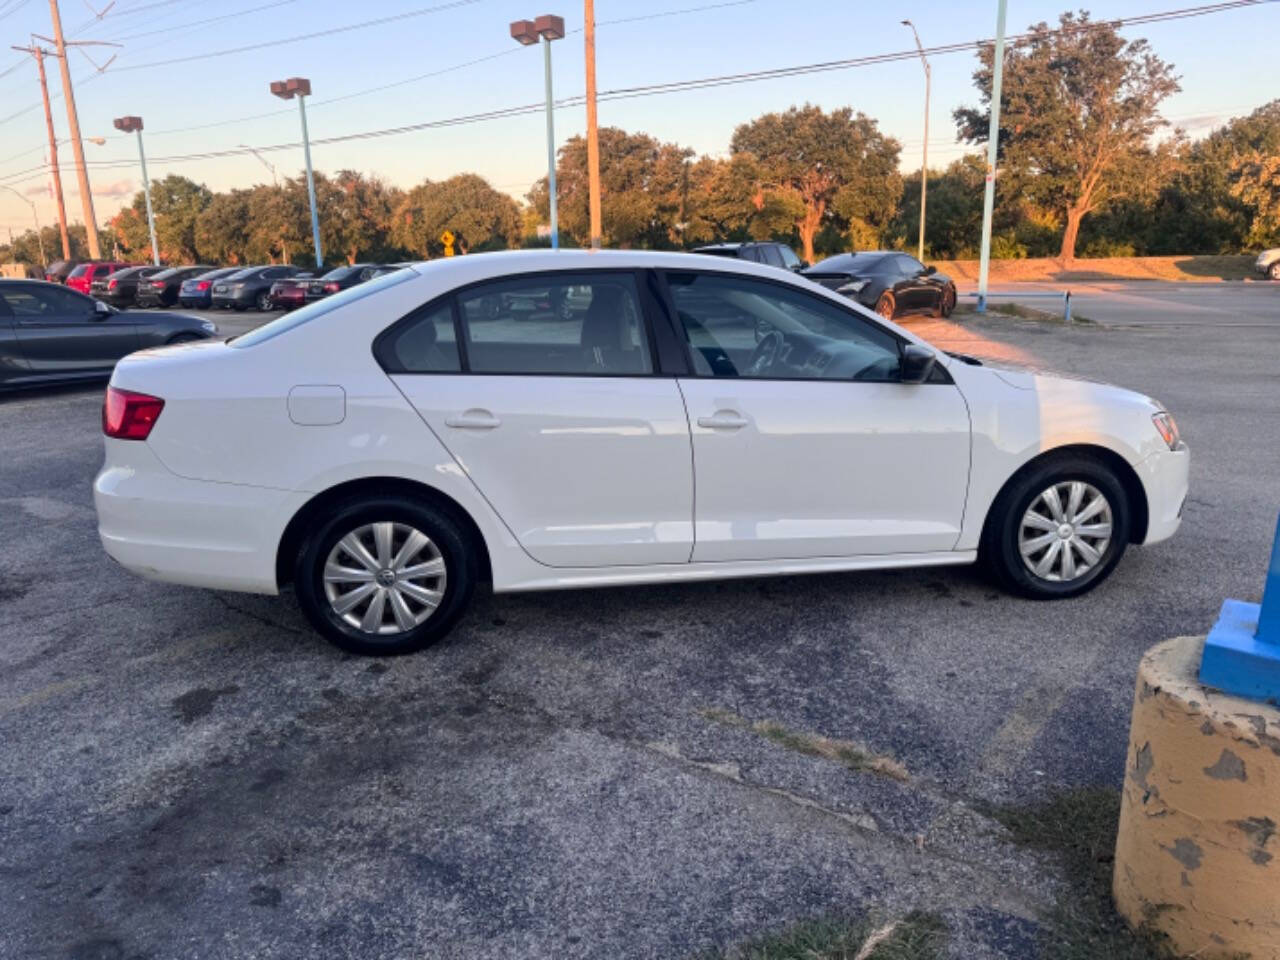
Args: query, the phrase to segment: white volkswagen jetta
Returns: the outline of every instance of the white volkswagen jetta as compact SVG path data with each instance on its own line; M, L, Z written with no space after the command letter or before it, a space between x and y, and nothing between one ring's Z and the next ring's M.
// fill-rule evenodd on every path
M109 555L145 578L271 595L291 581L307 618L335 644L360 653L407 653L442 637L465 610L477 580L489 579L497 592L984 561L1007 588L1036 599L1075 596L1108 576L1129 543L1160 542L1177 529L1187 488L1189 455L1169 414L1149 398L1116 387L994 368L935 350L914 335L801 277L746 262L666 253L542 251L476 255L417 264L330 297L235 339L136 352L117 365L103 406L106 458L94 488L101 538Z

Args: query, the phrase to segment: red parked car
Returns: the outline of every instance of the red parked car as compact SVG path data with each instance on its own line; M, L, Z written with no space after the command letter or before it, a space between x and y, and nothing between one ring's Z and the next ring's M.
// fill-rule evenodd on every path
M290 311L304 305L306 301L306 291L308 283L318 273L312 272L300 272L294 276L273 282L269 294L270 305L275 309Z
M132 265L128 263L113 261L87 261L77 265L68 275L66 281L67 286L81 293L88 295L91 289L91 285L95 279L101 279L116 271Z

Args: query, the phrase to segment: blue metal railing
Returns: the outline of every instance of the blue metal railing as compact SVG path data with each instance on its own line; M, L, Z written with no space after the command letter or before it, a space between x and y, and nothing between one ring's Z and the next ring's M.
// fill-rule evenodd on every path
M1058 292L1033 292L987 291L986 297L1003 297L1017 300L1030 299L1060 299L1063 304L1063 319L1065 323L1072 323L1071 302L1071 294L1069 290ZM985 301L977 292L964 294L965 296L978 299L977 313L985 313Z

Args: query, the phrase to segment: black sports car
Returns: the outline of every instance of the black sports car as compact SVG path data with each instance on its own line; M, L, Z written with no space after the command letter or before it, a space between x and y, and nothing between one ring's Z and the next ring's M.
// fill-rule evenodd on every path
M212 337L218 332L214 323L187 315L149 311L122 311L60 285L41 281L0 279L0 390L41 385L55 382L108 378L118 359L139 349Z
M801 271L802 275L849 298L888 319L921 314L944 317L950 315L957 301L955 282L931 266L926 267L911 255L890 251L869 251L835 255Z

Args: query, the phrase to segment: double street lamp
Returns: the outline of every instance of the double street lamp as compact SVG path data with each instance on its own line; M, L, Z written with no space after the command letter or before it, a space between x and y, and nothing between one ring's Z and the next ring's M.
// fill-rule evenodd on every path
M154 266L160 264L153 212L152 202L142 137L143 119L137 116L125 116L114 120L114 128L126 133L135 132L137 136L142 179L144 188L145 204ZM89 138L95 142L100 138Z
M523 20L512 22L510 26L511 36L524 46L535 45L541 39L544 52L544 63L548 172L550 227L552 249L559 250L556 169L556 152L554 132L551 51L550 42L565 37L564 19L553 15L542 15L533 20Z
M4 189L8 190L28 204L31 208L35 225L36 234L40 252L42 267L47 267L47 259L45 254L36 205L32 200L12 187L6 185L0 184Z
M316 268L322 267L323 259L322 248L319 229L318 216L305 107L305 98L311 94L311 85L309 79L296 77L281 81L277 81L270 84L271 93L282 99L297 99L299 104L304 147L308 192Z

